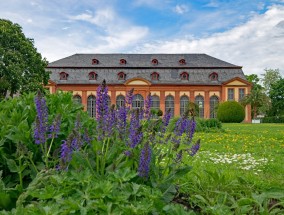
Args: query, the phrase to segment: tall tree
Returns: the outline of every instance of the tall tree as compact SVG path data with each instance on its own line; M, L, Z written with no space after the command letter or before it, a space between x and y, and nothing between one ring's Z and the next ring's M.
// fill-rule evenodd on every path
M250 93L245 96L241 101L241 102L243 105L247 105L250 104L252 108L252 115L254 119L256 118L260 111L260 108L264 106L265 104L269 104L269 100L268 96L264 93L262 89L254 88L253 88Z
M262 87L259 82L260 82L260 79L257 74L252 74L248 75L245 75L245 76L247 80L248 81L254 85L252 86L254 90L256 88L261 89Z
M49 74L45 70L47 63L46 59L43 59L41 55L34 46L34 42L33 39L26 38L24 34L20 25L12 23L10 20L0 19L0 99L6 96L8 91L12 95L17 92L21 93L26 92L35 91L38 89L43 89L43 85L47 84L49 78Z
M279 116L284 115L284 78L281 78L281 79L277 81L273 84L271 85L269 97L270 97L272 105L271 104L271 108L269 112L269 115L275 116Z
M279 69L265 69L265 73L260 75L264 76L261 78L262 84L263 82L264 89L267 95L269 94L270 89L272 85L272 84L281 79L281 75Z

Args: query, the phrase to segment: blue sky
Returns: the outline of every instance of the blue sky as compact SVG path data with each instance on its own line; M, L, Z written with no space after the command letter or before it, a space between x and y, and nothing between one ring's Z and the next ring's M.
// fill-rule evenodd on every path
M243 66L244 74L262 74L265 68L279 69L284 76L284 0L180 0L176 1L172 0L36 0L0 0L0 18L8 19L21 25L26 36L34 39L39 52L51 62L76 53L205 53L237 65Z

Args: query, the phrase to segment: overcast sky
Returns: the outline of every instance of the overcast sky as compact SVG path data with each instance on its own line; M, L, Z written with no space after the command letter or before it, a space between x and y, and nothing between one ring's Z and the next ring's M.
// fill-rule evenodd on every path
M176 1L172 0L0 0L0 18L8 19L21 25L26 36L34 39L38 51L51 62L76 53L204 53L242 67L245 74L263 74L265 68L280 69L281 74L284 75L284 0L180 0Z

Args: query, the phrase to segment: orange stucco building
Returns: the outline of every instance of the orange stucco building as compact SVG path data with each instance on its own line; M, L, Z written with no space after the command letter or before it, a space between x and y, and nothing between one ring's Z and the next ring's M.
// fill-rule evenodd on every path
M95 106L96 90L99 85L105 79L107 83L109 91L109 99L112 104L120 105L128 90L134 88L134 92L133 107L140 107L144 105L144 100L150 92L152 96L152 104L153 108L160 109L164 112L170 108L175 117L181 115L184 111L189 101L194 102L199 106L199 117L206 118L216 118L216 107L219 102L230 100L234 100L238 101L251 90L251 84L246 80L241 67L228 63L205 54L76 54L51 63L47 66L46 70L51 72L50 80L47 86L52 94L58 90L67 91L72 91L76 101L82 103L86 111L93 117L96 113ZM249 105L245 107L246 114L244 122L251 122L251 109Z

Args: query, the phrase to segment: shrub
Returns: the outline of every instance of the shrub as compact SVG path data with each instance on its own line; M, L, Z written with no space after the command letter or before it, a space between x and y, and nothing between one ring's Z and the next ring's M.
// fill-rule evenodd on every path
M284 116L279 116L281 117L275 116L271 117L265 117L262 119L262 123L284 123Z
M245 117L245 111L243 106L237 102L235 101L227 101L220 104L219 105L217 111L217 117L221 122L230 123L239 123L243 121Z
M222 123L217 119L203 119L199 118L196 120L197 124L196 130L197 132L199 131L206 132L219 131L223 131L222 127Z
M217 119L208 119L196 118L196 132L208 132L223 131L222 127L222 123ZM171 119L168 126L167 132L173 132L175 128L177 121L181 118L179 117L175 117Z

